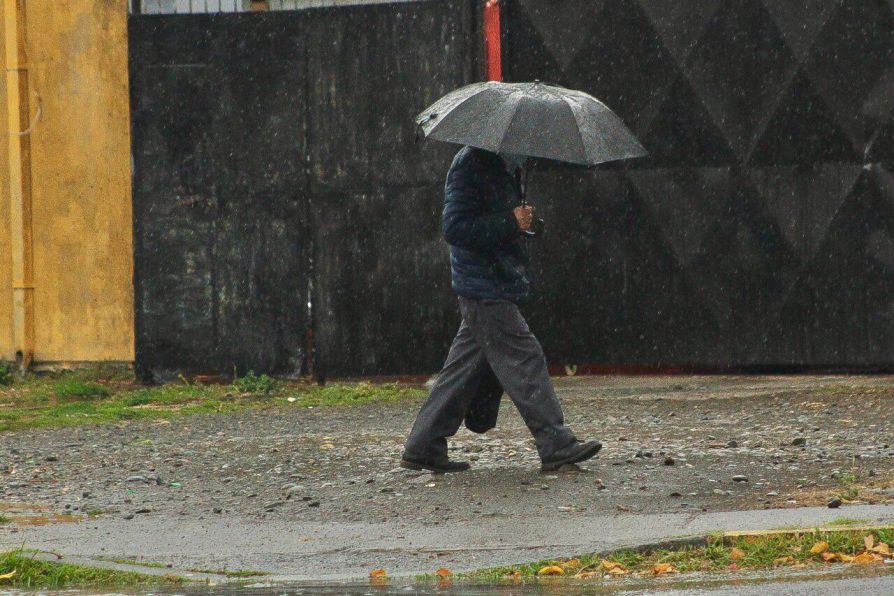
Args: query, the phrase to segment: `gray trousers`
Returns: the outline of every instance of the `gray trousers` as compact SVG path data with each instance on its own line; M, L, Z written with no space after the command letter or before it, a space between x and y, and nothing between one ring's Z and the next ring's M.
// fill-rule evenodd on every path
M514 303L501 300L475 300L459 297L459 303L463 321L451 347L446 361L416 419L406 444L404 456L417 458L447 459L447 437L453 436L462 424L466 410L476 390L479 378L488 364L519 411L535 440L541 460L548 459L558 449L565 447L576 440L570 429L564 425L562 410L549 376L543 350Z

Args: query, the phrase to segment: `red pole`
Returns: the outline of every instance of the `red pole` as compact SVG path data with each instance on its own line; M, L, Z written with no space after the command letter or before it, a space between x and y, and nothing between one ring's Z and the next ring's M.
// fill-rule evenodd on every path
M499 0L488 0L484 8L484 30L486 73L488 80L497 81L502 81L502 65L500 25L500 5Z

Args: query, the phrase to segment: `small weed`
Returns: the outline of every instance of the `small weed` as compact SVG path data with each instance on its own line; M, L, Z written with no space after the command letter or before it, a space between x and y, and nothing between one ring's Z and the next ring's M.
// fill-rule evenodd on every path
M12 519L8 516L4 514L0 513L0 525L10 523Z
M0 360L0 385L10 385L14 380L13 367L8 363Z
M265 374L258 376L253 371L249 371L247 375L235 378L232 384L234 388L241 393L262 394L266 394L270 393L276 389L277 385L276 381L269 376Z
M856 483L857 479L856 475L851 472L846 472L841 474L836 478L840 485L847 486L852 485Z

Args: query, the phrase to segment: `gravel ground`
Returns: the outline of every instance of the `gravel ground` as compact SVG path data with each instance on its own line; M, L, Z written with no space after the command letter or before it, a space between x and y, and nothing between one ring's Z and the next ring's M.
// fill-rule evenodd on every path
M614 511L653 513L690 510L697 512L818 504L843 488L842 474L853 474L864 488L862 497L875 502L894 501L894 376L698 376L644 377L577 377L556 379L568 422L581 439L598 438L605 444L601 455L577 472L542 474L531 439L515 409L505 400L497 429L482 437L461 429L451 445L453 458L472 460L470 473L441 476L400 471L397 460L420 401L338 408L290 408L89 427L19 431L0 434L0 507L17 514L26 511L20 504L42 506L38 514L85 513L124 517L147 515L183 516L208 520L237 516L308 521L386 521L404 516L432 526L490 516L596 515Z

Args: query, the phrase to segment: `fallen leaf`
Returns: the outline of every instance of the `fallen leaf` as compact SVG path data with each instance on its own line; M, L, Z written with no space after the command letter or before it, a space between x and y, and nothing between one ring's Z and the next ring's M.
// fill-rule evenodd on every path
M620 564L612 561L604 560L601 565L604 572L610 575L624 575L630 573L630 571L626 569Z
M829 546L826 541L820 541L813 545L813 546L810 550L810 554L820 554L824 553L828 550Z
M840 561L847 563L853 562L854 558L853 556L842 553L838 553L837 556Z
M372 578L376 578L385 577L386 573L385 569L381 568L379 569L375 569L369 572L369 577Z
M10 579L16 575L17 571L18 570L14 570L8 573L2 574L0 574L0 580L9 579Z
M841 558L837 553L829 552L823 552L821 555L822 560L826 562L832 562Z
M518 579L521 577L521 573L518 569L514 571L505 575L504 578L509 579Z
M874 542L874 538L872 535L868 535L864 537L864 542L866 550L870 550L873 548Z
M449 569L445 568L440 568L434 573L439 577L444 578L453 576L453 574Z
M731 563L727 568L731 571L737 571L740 569L739 565L735 563Z
M747 555L743 550L736 547L733 547L730 551L730 557L734 560L738 560L743 558Z
M601 567L606 571L615 568L624 568L621 564L613 561L607 560L603 560L601 563Z
M872 548L872 552L885 555L891 555L891 549L887 543L882 542L877 544Z
M677 573L677 569L673 565L669 563L657 563L652 569L652 574L655 575Z
M792 557L786 556L781 556L783 557L779 557L774 560L774 565L784 565L792 563L793 561Z
M621 568L614 568L607 571L606 570L606 574L611 575L617 576L629 574L630 572L631 571Z
M560 567L556 565L542 567L538 572L538 575L544 576L553 575L564 575L564 570Z
M581 571L573 577L579 578L586 579L598 576L601 572L593 571Z
M334 444L330 443L324 443L320 445L320 448L325 449L330 449L334 448Z
M573 559L560 563L561 567L562 567L566 569L570 567L578 567L581 565L580 560L576 559Z
M881 561L882 557L873 554L869 552L863 552L854 557L852 563L860 565L873 564Z

